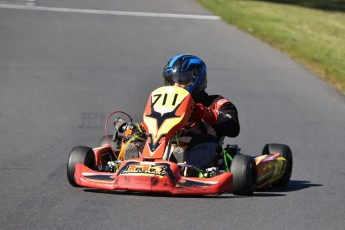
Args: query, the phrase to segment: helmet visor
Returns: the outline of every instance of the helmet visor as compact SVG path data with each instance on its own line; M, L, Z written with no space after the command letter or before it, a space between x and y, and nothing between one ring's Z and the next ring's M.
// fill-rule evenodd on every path
M165 71L163 75L164 76L166 85L175 85L176 83L181 86L186 87L187 87L193 84L196 78L195 77L192 72L193 71L187 72L175 72L175 73L172 71Z

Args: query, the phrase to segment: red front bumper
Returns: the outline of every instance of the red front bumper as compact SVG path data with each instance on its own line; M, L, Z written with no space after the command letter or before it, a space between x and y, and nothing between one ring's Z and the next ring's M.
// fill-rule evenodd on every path
M123 190L139 192L167 193L175 195L196 195L217 194L221 194L232 190L233 181L231 173L226 173L210 178L185 177L181 176L180 171L177 165L171 162L160 160L153 162L143 162L138 159L123 162L116 173L109 173L94 171L82 164L77 164L75 170L75 180L78 185L85 187L102 189L107 190Z

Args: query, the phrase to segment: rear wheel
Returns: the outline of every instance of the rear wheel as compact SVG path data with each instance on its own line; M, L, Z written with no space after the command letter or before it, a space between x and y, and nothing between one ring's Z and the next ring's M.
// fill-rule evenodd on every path
M256 179L257 181L256 168L255 161L253 157L245 155L238 155L233 158L233 160L231 164L230 170L233 175L233 188L232 190L233 194L238 195L252 195L256 188Z
M282 157L286 160L286 167L284 172L282 176L275 185L282 186L286 185L290 180L292 172L293 162L293 157L292 152L289 146L288 145L280 144L266 144L264 148L263 149L262 155L267 155L276 153L280 153Z
M67 176L69 183L73 186L78 187L79 185L75 182L74 175L75 171L75 167L77 163L81 163L90 168L93 169L95 168L95 156L92 148L87 147L83 146L77 146L72 149L69 156L69 160L67 166Z

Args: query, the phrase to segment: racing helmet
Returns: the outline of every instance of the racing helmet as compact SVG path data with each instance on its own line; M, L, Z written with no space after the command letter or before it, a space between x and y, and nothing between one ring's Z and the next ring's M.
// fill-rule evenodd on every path
M166 66L164 68L163 75L165 86L177 84L184 87L192 96L194 98L198 97L203 91L207 86L207 81L206 66L204 62L199 58L195 56L191 55L184 54L180 54L170 59Z

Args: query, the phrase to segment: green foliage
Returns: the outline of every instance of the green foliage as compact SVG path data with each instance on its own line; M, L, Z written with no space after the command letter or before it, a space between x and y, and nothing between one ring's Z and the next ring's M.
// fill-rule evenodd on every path
M255 1L229 0L197 0L203 5L229 23L257 37L288 54L297 61L301 63L317 75L326 80L345 95L345 14L342 10L345 4L345 0L274 0L259 0Z
M277 3L288 4L292 4L306 7L324 10L336 11L340 11L344 12L345 10L345 0L257 0L260 1L273 2Z

